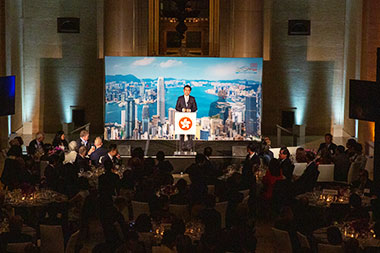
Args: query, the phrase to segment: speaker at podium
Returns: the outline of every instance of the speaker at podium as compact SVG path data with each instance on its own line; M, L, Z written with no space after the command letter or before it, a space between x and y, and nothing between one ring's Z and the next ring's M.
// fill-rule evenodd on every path
M177 146L176 150L175 155L195 155L193 144L193 139L196 134L196 117L197 113L195 112L176 112L175 115L175 125L174 129L175 135L179 135L180 136L179 145L175 145Z

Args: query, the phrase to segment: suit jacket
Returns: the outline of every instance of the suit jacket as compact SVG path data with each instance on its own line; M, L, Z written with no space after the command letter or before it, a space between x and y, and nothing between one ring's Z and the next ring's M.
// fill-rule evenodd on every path
M280 162L280 167L284 176L289 179L291 179L293 175L294 167L294 166L288 157Z
M182 108L191 109L191 112L196 112L197 110L197 105L194 97L193 96L189 96L188 104L186 106L184 95L178 97L176 107L176 111L182 112Z
M76 151L79 151L79 148L82 146L86 146L87 152L91 147L91 145L89 141L87 141L86 145L80 138L76 140L77 144L77 148Z
M335 151L337 147L337 145L333 143L331 143L328 148L327 148L329 152L333 155L335 154ZM325 143L321 143L318 150L318 153L323 149L327 147L327 144Z
M90 156L90 160L91 160L93 165L97 166L99 164L100 158L106 155L107 155L108 151L104 147L100 147L94 151Z
M28 153L31 155L34 155L36 152L38 148L43 148L44 143L42 142L40 142L40 146L39 147L36 139L35 139L33 140L29 143L28 149Z
M261 162L259 156L256 154L254 154L251 159L248 154L243 164L242 173L242 181L241 183L242 189L248 189L253 186L256 182L256 180L254 177L254 171L256 171L259 167Z
M318 171L318 167L316 163L315 162L311 162L306 168L305 170L298 180L295 181L296 195L307 192L312 191L317 181L320 172Z

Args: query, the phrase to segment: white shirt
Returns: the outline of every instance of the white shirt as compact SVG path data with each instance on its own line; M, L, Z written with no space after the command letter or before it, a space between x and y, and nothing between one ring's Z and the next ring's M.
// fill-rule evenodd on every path
M251 158L257 153L253 152L249 157L249 159L253 159Z
M186 107L188 105L189 97L189 96L184 95L184 100L185 98Z
M86 141L82 138L80 138L82 143L85 145L87 145L87 141Z

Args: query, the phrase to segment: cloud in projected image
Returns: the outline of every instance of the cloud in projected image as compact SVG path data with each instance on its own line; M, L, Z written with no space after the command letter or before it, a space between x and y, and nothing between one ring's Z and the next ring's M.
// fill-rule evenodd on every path
M181 65L182 63L181 61L173 60L167 60L169 61L162 62L160 63L160 67L164 68L168 68Z
M145 66L149 65L154 62L155 58L151 57L144 57L143 59L137 60L134 62L133 61L133 65L138 66Z

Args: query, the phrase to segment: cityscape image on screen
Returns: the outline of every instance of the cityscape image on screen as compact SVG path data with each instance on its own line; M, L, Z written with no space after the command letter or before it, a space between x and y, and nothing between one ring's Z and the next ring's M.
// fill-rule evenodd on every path
M194 57L105 57L105 137L110 140L147 139L179 139L175 134L175 109L177 98L183 94L184 85L190 85L192 89L190 95L195 97L198 108L195 139L202 140L249 140L261 136L261 104L262 82L262 58L216 58Z

